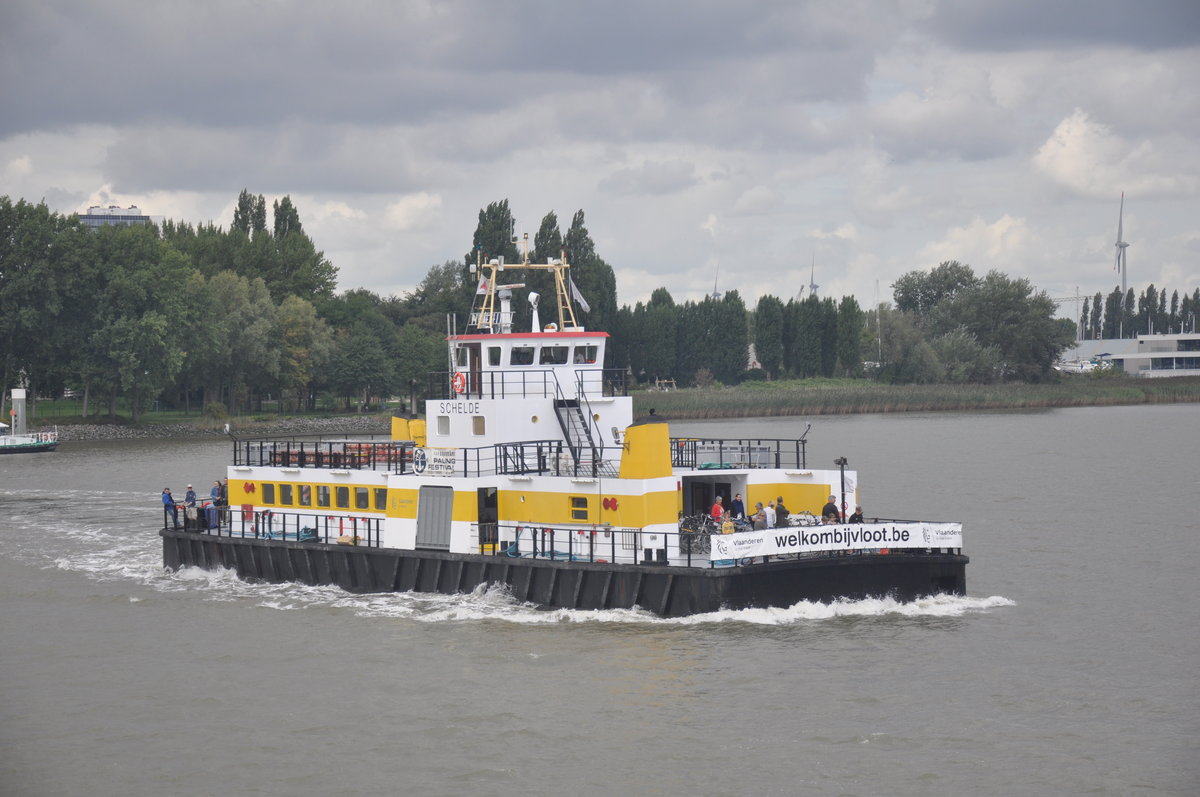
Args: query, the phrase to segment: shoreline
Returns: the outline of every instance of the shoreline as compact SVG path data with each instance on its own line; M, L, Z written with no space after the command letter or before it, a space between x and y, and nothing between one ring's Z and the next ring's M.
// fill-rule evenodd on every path
M290 417L272 421L252 421L238 422L235 418L229 421L233 436L240 438L289 435L352 434L389 434L391 416L370 415L368 416ZM57 426L60 442L132 439L188 439L225 437L224 421L217 423L206 420L201 422L152 423L135 425L71 423ZM45 430L55 425L48 424L37 428Z
M659 417L681 420L788 417L809 415L870 414L947 411L957 412L1190 403L1200 403L1200 377L1131 380L1076 380L1044 385L883 385L868 382L750 383L735 387L689 388L672 391L632 391L635 417L648 414L652 408ZM311 417L295 416L271 420L229 420L233 434L239 438L294 435L352 434L390 434L390 415L373 414ZM197 420L133 425L68 423L58 426L61 442L119 439L187 439L224 437L224 421ZM55 425L50 423L36 428L47 429Z

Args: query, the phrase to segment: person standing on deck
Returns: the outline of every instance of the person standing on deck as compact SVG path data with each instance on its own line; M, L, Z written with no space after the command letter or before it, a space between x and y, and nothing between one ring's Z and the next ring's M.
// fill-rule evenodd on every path
M177 529L179 528L178 515L177 507L169 487L164 487L161 498L164 509L164 526L168 526L168 517L170 521L170 525Z
M770 529L776 527L776 513L774 501L769 501L763 510L765 519L765 528Z
M838 508L836 496L830 495L828 501L822 510L822 519L825 524L836 524L841 522L841 513Z
M745 515L745 507L741 493L737 493L732 500L729 511L733 519L742 519Z
M207 527L210 529L217 528L219 524L220 488L220 482L215 480L210 491L210 501L206 508L206 513Z
M187 485L187 490L184 503L185 507L189 507L193 508L196 507L197 497L192 485Z
M710 516L715 522L719 524L722 522L724 511L723 500L722 496L717 495L710 512Z
M782 496L778 496L775 506L776 516L776 527L785 527L789 526L789 519L790 513L784 503Z

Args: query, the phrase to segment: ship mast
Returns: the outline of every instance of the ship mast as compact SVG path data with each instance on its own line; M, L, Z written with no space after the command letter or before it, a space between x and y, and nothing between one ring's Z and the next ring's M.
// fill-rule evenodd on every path
M524 283L498 285L498 275L508 269L548 271L553 274L555 283L557 322L559 331L578 328L571 300L569 265L566 261L564 251L561 258L540 264L529 262L528 237L526 233L522 263L516 264L505 264L502 258L491 259L487 264L482 262L482 253L477 250L477 261L472 268L472 273L479 276L475 302L467 324L469 332L498 332L511 327L511 313L505 305L513 289L525 287ZM500 301L498 306L497 299L498 293Z

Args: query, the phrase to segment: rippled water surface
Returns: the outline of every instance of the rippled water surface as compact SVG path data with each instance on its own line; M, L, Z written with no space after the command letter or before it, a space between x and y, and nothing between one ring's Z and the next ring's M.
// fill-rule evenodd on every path
M462 596L351 595L331 587L244 584L227 571L164 573L156 528L161 487L206 489L224 470L230 447L222 442L121 441L65 444L54 454L0 456L0 795L402 794L451 795L1035 794L1190 795L1200 791L1196 738L1200 728L1200 603L1194 570L1200 548L1200 474L1195 443L1200 407L1185 405L979 414L924 414L813 419L808 463L823 467L842 455L858 470L866 514L962 521L965 525L968 596L911 602L865 601L728 612L667 621L638 611L538 611L493 588ZM797 437L803 419L674 423L673 433L716 437Z

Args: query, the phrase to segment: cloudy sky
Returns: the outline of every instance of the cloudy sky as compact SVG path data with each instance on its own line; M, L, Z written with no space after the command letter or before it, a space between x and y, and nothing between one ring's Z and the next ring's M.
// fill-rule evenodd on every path
M0 194L40 201L65 214L96 204L137 205L151 215L228 227L238 191L293 197L306 230L340 269L340 288L364 287L387 295L412 289L431 266L466 254L481 207L508 198L521 232L535 233L544 214L556 211L564 231L580 208L599 252L616 270L620 304L642 300L662 285L679 301L737 287L749 303L765 292L788 299L807 285L813 262L820 295L889 298L895 277L951 259L1027 278L1054 297L1111 290L1119 201L1124 191L1130 286L1200 287L1200 3L1195 0L967 0L596 2L380 2L6 0L0 10Z

